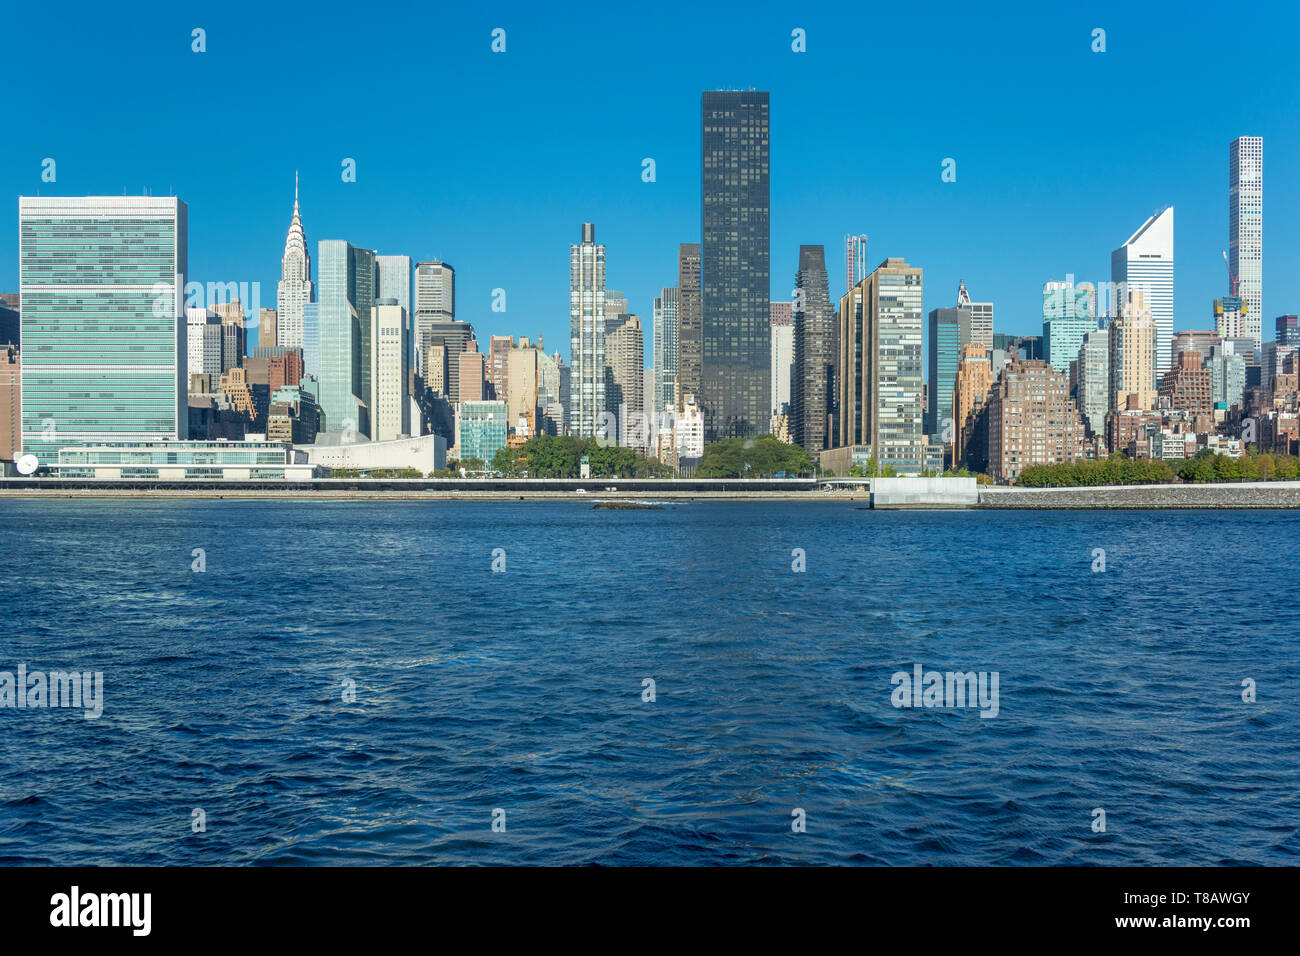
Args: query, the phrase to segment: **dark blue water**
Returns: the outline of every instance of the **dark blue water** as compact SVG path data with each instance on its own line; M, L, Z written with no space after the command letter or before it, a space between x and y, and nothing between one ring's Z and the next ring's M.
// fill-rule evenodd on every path
M0 668L102 670L106 704L98 721L68 710L0 710L0 863L201 864L474 863L1292 864L1300 851L1300 654L1296 634L1298 513L885 513L826 503L692 503L649 512L594 512L589 503L190 502L0 501ZM976 709L895 709L890 676L918 662L931 669L999 672L999 715L985 720ZM1244 678L1257 682L1258 702L1241 701ZM206 572L191 571L193 548L206 550ZM807 571L791 571L793 548L805 549ZM793 809L805 810L807 832L791 832ZM1094 807L1106 810L1106 833L1092 832ZM205 811L207 832L191 832L193 809ZM1106 549L1106 572L1093 573L1093 549ZM642 702L642 679L655 680L657 700ZM495 548L505 549L505 572L491 571ZM505 832L491 830L495 809L505 810ZM344 681L355 682L356 702L342 701Z

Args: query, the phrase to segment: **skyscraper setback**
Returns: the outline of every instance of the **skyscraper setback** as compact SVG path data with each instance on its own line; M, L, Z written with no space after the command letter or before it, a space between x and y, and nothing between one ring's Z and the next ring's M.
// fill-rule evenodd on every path
M701 404L707 441L753 436L767 431L770 419L770 266L769 262L770 166L769 93L751 91L706 91L702 96Z
M1262 342L1262 137L1243 136L1234 140L1230 145L1229 230L1229 249L1230 295L1241 298L1245 306L1247 334L1252 335L1258 347Z

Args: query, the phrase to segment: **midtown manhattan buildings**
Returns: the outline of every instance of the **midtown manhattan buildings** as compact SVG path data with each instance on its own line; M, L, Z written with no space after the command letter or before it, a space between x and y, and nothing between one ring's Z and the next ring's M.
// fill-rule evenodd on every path
M1229 257L1230 295L1241 298L1245 307L1247 334L1254 338L1257 346L1261 345L1262 323L1262 137L1241 136L1231 142L1229 162Z
M1156 395L1157 330L1149 308L1146 305L1143 291L1130 288L1126 293L1126 301L1119 316L1114 319L1108 329L1110 412L1132 408L1143 410L1154 408Z
M455 317L455 271L449 264L436 259L420 263L415 266L413 278L413 311L412 318L414 345L417 357L417 369L422 373L423 349L426 344L426 333L436 326L453 321Z
M972 314L967 297L967 304L955 307L934 309L929 313L928 358L928 383L925 431L932 436L940 436L944 442L951 441L952 428L956 421L954 414L953 391L959 363L965 347L972 344ZM963 298L959 291L959 302Z
M585 438L592 437L606 408L605 383L605 342L606 320L605 309L606 275L605 247L595 243L594 223L582 223L581 243L570 245L570 355L571 367L569 425L571 434Z
M320 405L330 432L352 432L373 439L371 417L374 405L372 392L372 313L375 296L375 254L343 240L322 240L318 245L319 293L319 359L321 383Z
M770 420L770 287L769 242L770 190L769 94L765 91L707 91L702 95L701 354L701 384L699 396L707 441L753 436L767 432Z
M678 250L678 324L677 338L678 360L674 404L677 412L684 412L686 405L685 396L690 395L695 402L700 392L701 382L701 291L700 287L701 245L697 243L682 243Z
M19 197L19 267L22 361L22 449L47 465L57 464L58 448L78 443L137 442L185 439L188 431L187 324L183 305L187 266L187 206L176 197Z
M277 287L277 328L274 340L268 339L261 344L304 348L304 324L303 309L312 299L311 262L300 214L297 178L295 175L295 191L293 211L282 258L281 278Z
M972 301L963 282L959 282L957 307L969 310L971 318L970 344L976 344L988 349L993 347L994 308L992 302L976 302Z
M1171 365L1171 346L1174 322L1174 207L1168 207L1149 218L1121 247L1112 253L1112 281L1118 290L1141 291L1155 329L1156 375L1163 374ZM1117 291L1122 311L1124 291Z
M1076 286L1072 276L1063 281L1045 282L1043 289L1043 330L1042 337L1045 360L1059 371L1069 373L1070 363L1076 360L1085 335L1099 327L1095 310L1096 296L1091 283L1081 283Z
M824 249L823 245L801 245L795 283L794 321L794 351L790 406L790 439L814 455L831 445L829 427L835 357L834 311L830 301Z
M839 399L838 445L868 445L880 468L893 467L903 473L918 474L925 466L925 446L922 427L922 269L909 266L902 258L888 258L840 300Z
M650 411L656 424L663 421L665 413L675 408L675 395L678 364L678 338L679 292L678 287L665 287L653 302L652 356L654 379L653 405Z
M788 301L775 301L770 303L771 313L771 373L770 396L773 418L787 413L790 400L790 394L794 344L793 303Z

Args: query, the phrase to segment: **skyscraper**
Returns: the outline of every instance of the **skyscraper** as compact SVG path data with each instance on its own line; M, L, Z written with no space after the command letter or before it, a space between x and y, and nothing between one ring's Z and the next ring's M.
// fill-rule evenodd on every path
M187 324L183 305L187 266L187 206L176 197L87 197L83 198L19 197L19 276L21 300L22 404L21 440L23 452L36 455L42 464L55 464L59 447L81 442L139 442L188 438Z
M1109 373L1109 411L1120 411L1128 408L1128 396L1136 396L1136 409L1154 409L1156 394L1156 327L1142 290L1129 288L1125 293L1125 302L1119 316L1114 319L1108 329Z
M375 441L389 441L411 434L410 403L407 398L407 387L409 364L409 329L407 313L395 297L377 297L371 311L371 318L373 405L372 409L373 437Z
M377 255L375 257L376 279L376 298L393 299L402 308L406 327L404 338L408 345L407 366L414 365L416 360L413 328L412 289L413 272L411 258L404 255Z
M513 336L490 335L487 359L487 377L493 388L493 398L509 402L508 392L509 386L509 356L515 345Z
M957 467L965 455L965 439L967 427L972 421L972 415L986 400L994 381L992 362L988 350L980 346L967 344L963 346L953 390L952 464Z
M675 394L678 363L678 329L679 291L677 287L665 287L653 302L652 358L654 373L654 402L650 412L657 426L663 419L664 414L675 407Z
M375 275L374 253L342 240L321 240L318 245L319 293L319 360L321 387L319 403L331 432L353 432L359 436L372 437L371 414L373 407L372 382L372 311L374 303Z
M841 299L840 311L839 400L838 446L868 444L880 468L891 466L905 474L919 474L925 466L925 444L923 440L922 377L922 269L909 266L902 258L888 258Z
M1090 432L1101 437L1106 434L1105 419L1110 400L1108 330L1094 329L1084 334L1078 353L1078 375L1077 403L1081 414Z
M993 345L994 305L990 302L973 302L970 297L963 282L959 282L957 309L968 309L971 315L970 344L979 345L990 350Z
M795 281L793 367L791 382L790 425L791 442L802 447L813 455L830 446L828 417L831 405L831 370L834 364L834 313L830 300L824 250L822 245L801 245Z
M866 234L845 235L846 290L851 288L862 278L867 275L866 260L868 238Z
M699 398L705 421L706 442L766 433L770 419L770 268L769 264L770 170L769 93L752 91L705 91L702 96L701 388Z
M415 266L413 281L413 335L417 358L417 368L422 372L423 347L427 344L425 334L434 324L452 322L455 317L455 273L453 267L437 259L431 261L421 262Z
M1065 281L1050 281L1043 285L1043 344L1045 360L1058 370L1068 374L1070 362L1076 360L1085 335L1098 327L1095 311L1095 291L1090 283L1074 284L1073 276L1068 276Z
M1243 136L1235 139L1230 146L1229 231L1229 249L1230 295L1243 299L1247 320L1248 334L1253 335L1257 345L1261 345L1262 323L1262 137Z
M266 339L260 344L304 347L303 307L312 300L311 262L300 215L297 174L295 174L295 194L293 211L282 258L282 275L277 287L277 331L275 340Z
M459 355L475 343L475 332L471 323L454 319L446 320L434 320L426 315L418 324L422 330L420 347L421 363L427 355L427 348L432 345L444 345L446 350L446 368L445 393L451 401L459 401ZM428 370L421 364L420 374L430 380Z
M677 379L674 396L675 409L679 414L685 410L684 396L691 395L697 401L701 385L701 245L697 243L683 243L678 246L678 288Z
M645 443L644 426L644 346L641 319L636 315L628 315L626 321L615 329L610 330L606 339L605 348L609 371L606 396L609 411L617 416L618 432L616 437L621 445L643 447Z
M570 346L571 372L569 426L571 435L586 438L592 437L606 409L605 384L605 326L606 258L604 245L596 245L594 238L594 223L582 223L582 243L570 245Z
M319 378L320 366L319 302L307 302L303 308L303 346L304 374L314 378Z
M770 304L771 314L771 358L770 362L771 376L770 392L772 417L788 413L788 408L791 398L791 377L794 358L794 345L793 302L773 300Z
M1152 215L1120 248L1112 253L1112 281L1116 287L1121 309L1127 304L1127 292L1141 291L1155 329L1155 376L1169 369L1174 322L1173 312L1174 294L1174 210L1172 206ZM1150 387L1154 395L1154 376Z
M958 301L966 303L955 307L933 309L929 314L928 357L928 406L926 410L925 431L933 439L941 439L946 443L952 441L952 431L956 426L953 401L953 391L959 363L965 347L973 344L972 315L970 304L964 285L959 285Z

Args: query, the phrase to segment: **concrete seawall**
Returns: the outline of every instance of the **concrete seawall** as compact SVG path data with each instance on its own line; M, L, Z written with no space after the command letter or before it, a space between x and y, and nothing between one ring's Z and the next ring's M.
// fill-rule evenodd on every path
M1260 509L1300 508L1300 481L1239 483L1077 487L1039 489L984 486L980 487L978 507L988 509Z

